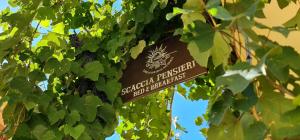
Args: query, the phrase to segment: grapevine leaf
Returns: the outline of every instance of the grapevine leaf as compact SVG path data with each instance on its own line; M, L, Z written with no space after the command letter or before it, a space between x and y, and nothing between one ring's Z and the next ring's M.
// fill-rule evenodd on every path
M296 96L297 97L293 100L293 104L296 105L300 106L300 95Z
M49 47L43 46L38 48L40 49L39 50L38 57L40 60L40 61L44 62L45 61L49 58L51 57L54 52L54 50Z
M187 128L185 128L178 123L176 123L175 128L186 133L189 132L185 129Z
M97 112L97 108L102 104L101 100L96 96L92 95L86 95L88 96L84 96L83 101L84 99L83 109L85 109L80 111L83 113L84 113L83 116L86 120L86 121L90 122L94 121L94 120L96 117Z
M73 109L69 115L68 113L68 116L66 120L68 125L72 126L78 121L80 121L80 115L78 111L74 110Z
M203 120L200 116L195 119L195 123L198 127L199 126L203 123Z
M82 135L85 130L85 126L81 124L78 125L74 127L68 126L70 125L65 125L64 128L64 132L65 134L69 134L71 136L76 140Z
M10 87L13 89L15 89L22 93L28 94L31 93L33 87L32 86L27 79L28 78L26 78L22 76L17 76L19 77L14 77L10 83Z
M297 130L296 125L290 125L286 120L280 119L283 114L296 108L295 104L294 106L291 100L285 99L283 95L274 91L272 85L269 84L264 78L260 78L260 87L262 95L259 99L257 105L256 104L257 112L261 112L260 116L262 117L262 121L266 124L274 123L270 127L270 131L273 139L281 139L286 136L288 136L293 133L296 132L300 132L298 131ZM287 130L291 132L287 133L287 131L283 131L281 130ZM292 129L295 128L294 130Z
M60 34L64 35L62 34L64 34L64 30L65 26L63 22L61 22L53 26L53 32Z
M206 8L202 6L199 2L200 1L194 0L187 0L183 6L184 9L187 9L197 11L201 11Z
M30 80L34 82L40 82L46 80L46 76L45 75L42 71L38 70L35 70L31 72L30 71L29 76Z
M169 20L176 16L180 14L188 14L193 12L193 10L183 9L176 7L175 8L174 6L173 11L172 13L168 13L166 16L166 19Z
M130 49L132 50L130 50L131 56L134 60L135 59L139 56L138 55L142 53L144 48L146 47L146 42L144 40L140 40L137 46L136 46Z
M214 125L209 128L207 134L208 135L207 139L210 140L219 140L226 139L239 140L243 140L244 138L244 133L241 124L241 122L230 113L232 112L226 111L222 123L219 125L218 126Z
M260 122L255 122L253 123L248 127L244 129L245 135L245 140L259 140L264 139L267 132L267 127L264 123ZM249 121L248 119L247 121Z
M88 78L94 81L97 81L100 73L103 73L104 71L103 65L98 61L92 61L94 62L90 62L84 65L84 71L83 73L84 77Z
M217 86L224 85L225 85L226 88L230 89L233 93L237 93L242 91L247 87L250 82L251 81L249 81L242 76L238 74L234 74L232 75L222 77L224 76L222 76L217 78L216 83L217 81Z
M64 119L65 115L66 112L63 110L58 110L60 111L56 110L56 109L54 106L50 106L48 112L48 118L51 125L55 124L56 122L62 119Z
M228 60L231 52L231 48L227 45L226 41L223 39L222 35L218 32L216 32L214 38L214 44L211 50L211 53L214 65L217 66L221 64L227 65Z
M202 52L200 51L198 46L197 45L194 41L190 42L188 45L188 49L191 55L196 61L199 65L206 67L207 65L208 59L210 55L210 51Z
M220 124L224 118L224 116L228 109L232 104L233 103L233 99L229 92L224 92L222 96L221 95L221 99L215 102L212 107L210 111L209 116L210 123L214 124L215 125L220 125Z
M186 89L181 85L177 85L177 89L178 93L179 93L183 96L186 97L186 93L187 93Z
M264 64L260 64L255 67L251 67L247 68L244 67L248 65L244 63L245 65L242 65L243 63L239 63L233 66L232 66L231 70L227 70L224 75L217 77L216 82L216 84L217 86L224 85L234 93L238 93L243 91L249 84L253 79L257 77L265 74L265 68Z
M296 25L299 29L300 27L300 10L298 10L297 14L291 19L285 23L284 24L285 27L296 27Z
M55 58L50 58L46 63L44 69L45 72L48 73L53 73L58 70L58 67L59 69L61 65L59 61Z
M221 2L220 0L209 0L206 4L206 8L209 9L213 7L218 6L222 3Z
M289 4L292 0L277 0L278 6L282 9L288 6Z
M41 140L59 140L63 138L63 136L60 132L56 132L51 130L47 130L49 131L46 131L45 135L44 133L43 136L42 135Z
M215 32L214 31L209 25L201 21L197 21L196 20L194 28L191 24L189 27L190 30L196 33L192 39L194 43L198 46L199 50L199 51L203 52L207 51L211 48L213 47L214 37Z
M245 112L247 111L253 106L257 103L258 98L254 90L254 88L253 84L249 84L249 86L242 92L243 98L235 100L234 103L234 107L239 110L245 111Z
M108 104L103 104L103 106L99 107L99 116L107 122L110 123L112 123L116 118L114 110L112 106Z
M95 39L87 39L89 40L85 40L85 42L83 46L82 45L83 50L87 50L91 52L96 52L99 48L99 44L97 40Z
M121 84L116 80L109 80L105 82L104 80L99 80L96 84L96 88L101 91L104 91L106 94L108 98L112 103L118 95L121 89Z
M222 20L231 20L235 17L231 17L233 16L224 8L220 6L216 6L216 7L211 8L208 10L209 14L210 14L215 17Z

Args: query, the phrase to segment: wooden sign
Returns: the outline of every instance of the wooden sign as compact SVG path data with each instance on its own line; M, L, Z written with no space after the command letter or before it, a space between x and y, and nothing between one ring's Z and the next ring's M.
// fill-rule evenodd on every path
M124 69L123 76L120 81L122 84L121 97L124 103L135 99L163 89L182 82L190 80L202 74L206 73L206 68L199 66L190 54L185 43L180 42L178 38L174 37L165 40L158 44L149 47L140 54L136 59L129 62L125 71Z

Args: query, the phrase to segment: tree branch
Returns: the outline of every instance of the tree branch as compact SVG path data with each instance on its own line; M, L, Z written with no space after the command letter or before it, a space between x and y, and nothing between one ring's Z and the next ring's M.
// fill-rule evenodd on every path
M170 140L171 139L172 129L172 109L173 103L175 92L175 87L176 86L172 87L173 91L173 93L172 93L169 105L170 109L170 114L169 118L170 122L170 129L168 133L167 139L165 140Z

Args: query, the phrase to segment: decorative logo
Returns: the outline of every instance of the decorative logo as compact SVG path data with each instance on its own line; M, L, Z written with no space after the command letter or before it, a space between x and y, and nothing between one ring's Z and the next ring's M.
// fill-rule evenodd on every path
M147 55L146 68L149 70L144 69L143 72L147 74L153 74L162 71L164 69L173 61L174 57L171 56L171 54L178 52L176 51L169 53L166 51L166 47L163 47L163 45L159 46L161 47L157 47L153 50L150 50L148 56Z

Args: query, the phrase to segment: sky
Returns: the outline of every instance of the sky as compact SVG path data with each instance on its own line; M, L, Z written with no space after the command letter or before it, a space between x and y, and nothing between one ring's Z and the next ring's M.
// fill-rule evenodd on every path
M178 118L178 122L184 127L185 127L188 132L186 133L181 133L180 137L178 137L182 140L205 140L205 137L200 133L200 129L204 127L207 127L207 122L203 122L203 123L200 127L195 125L194 121L198 116L202 116L206 111L207 105L207 101L191 101L187 100L182 96L178 93L175 93L172 110L173 110L172 115L173 117L177 116ZM0 0L0 10L2 10L8 6L7 0ZM114 3L114 8L117 10L121 10L121 0L117 0L115 4ZM120 140L120 136L119 135L115 133L114 135L106 139L107 140ZM35 44L39 39L38 37L33 43ZM99 0L99 3L102 3L103 0ZM15 11L17 9L15 8L11 10ZM33 25L35 24L37 23L33 23ZM0 28L0 32L1 34L1 30Z

